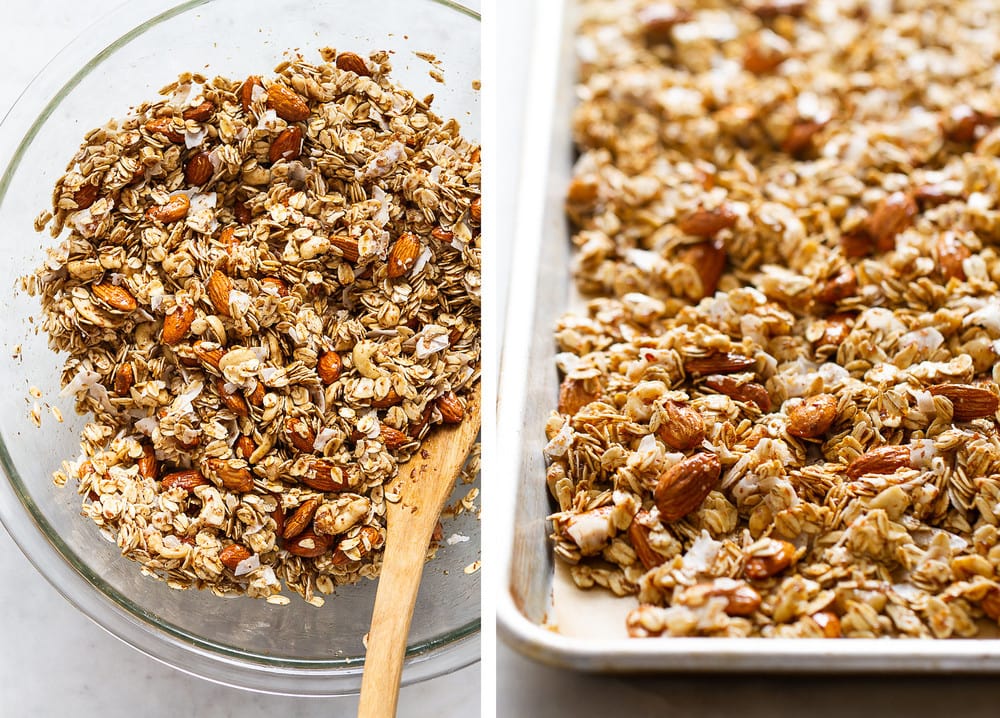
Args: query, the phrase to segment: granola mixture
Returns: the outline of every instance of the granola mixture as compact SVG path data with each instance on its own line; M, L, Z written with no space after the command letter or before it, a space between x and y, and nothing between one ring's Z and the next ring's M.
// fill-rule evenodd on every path
M391 83L388 53L375 51L368 57L325 49L321 65L294 58L277 67L274 76L240 80L184 75L124 119L90 131L53 192L53 208L36 222L63 240L25 285L41 297L44 329L54 350L68 353L62 376L63 394L76 396L78 411L93 414L82 435L82 455L56 474L58 483L76 478L85 514L146 572L179 587L206 587L218 594L244 593L283 604L282 584L317 606L338 585L377 575L385 536L385 486L437 423L463 421L465 398L480 374L480 152L453 121L440 120L423 101Z
M591 0L581 3L579 87L574 129L580 154L568 194L578 288L590 297L585 310L565 315L557 325L560 405L547 424L548 485L559 506L553 519L555 552L582 588L597 586L639 599L626 624L632 636L967 637L995 630L1000 614L1000 436L997 425L1000 342L1000 96L995 91L1000 53L1000 7L991 2L746 0L742 3Z

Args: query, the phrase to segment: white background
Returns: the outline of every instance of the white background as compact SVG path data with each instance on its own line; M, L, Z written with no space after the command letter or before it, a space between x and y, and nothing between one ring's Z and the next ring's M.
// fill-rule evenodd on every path
M338 718L356 713L357 698L302 700L254 694L216 685L180 673L141 654L104 632L72 607L35 571L2 528L0 532L0 718L47 718L64 715L80 718L162 718L180 716L195 718L255 718L274 715L283 718ZM0 45L0 118L31 79L60 49L91 23L120 4L122 0L0 0L4 38ZM480 668L478 664L448 676L401 689L399 718L465 718L478 715L480 698ZM248 12L267 3L247 3Z

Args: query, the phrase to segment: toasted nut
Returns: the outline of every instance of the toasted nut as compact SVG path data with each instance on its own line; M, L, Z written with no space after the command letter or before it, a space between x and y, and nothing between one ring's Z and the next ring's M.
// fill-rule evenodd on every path
M308 530L304 531L294 538L286 542L284 548L294 555L306 558L312 558L320 556L328 552L332 546L334 541L333 537L321 534L317 534Z
M205 342L199 340L194 343L192 350L196 358L200 361L217 369L219 368L221 360L226 351L221 347L209 348Z
M278 116L288 122L299 122L307 119L311 113L306 101L292 89L279 83L274 83L267 90L267 97L266 104L269 109L273 109Z
M161 484L164 491L177 487L179 487L189 492L195 488L209 483L205 477L198 471L193 469L173 472L163 477Z
M252 103L255 87L262 87L261 78L253 75L248 77L246 81L241 86L239 92L240 101L244 112L249 112Z
M649 515L644 511L640 511L634 518L628 529L628 537L639 560L647 571L665 562L666 557L652 549L648 539L650 529L639 521Z
M705 385L738 401L754 403L761 411L766 413L770 411L772 406L770 396L765 387L759 383L751 381L741 382L733 377L720 374L706 377Z
M321 502L319 498L310 498L303 502L296 510L290 519L285 522L282 537L287 540L299 535L309 526Z
M219 553L219 559L222 564L231 571L235 571L239 564L252 556L252 552L240 544L234 544L226 545Z
M342 470L327 459L315 459L310 462L308 471L301 479L302 483L318 491L336 492L344 490L349 487Z
M824 320L825 326L824 331L816 345L817 347L824 346L839 346L849 334L853 325L855 319L855 315L848 313L837 313L829 316Z
M214 173L214 168L207 152L203 151L192 156L185 167L185 179L189 185L199 186L209 181Z
M185 109L182 114L183 119L199 122L203 122L209 120L213 114L215 108L212 102L207 100L198 105Z
M364 526L358 531L362 541L357 548L362 558L373 549L380 547L383 542L382 536L377 528L373 526ZM341 566L352 562L353 560L341 549L337 548L334 552L331 562L336 566Z
M812 620L818 625L823 632L824 637L829 638L838 638L842 636L840 620L837 615L831 612L825 611L816 613L811 616Z
M165 316L161 336L162 340L165 344L172 345L176 344L186 337L189 331L195 317L195 310L190 304L178 304Z
M213 306L218 314L224 316L231 316L229 305L229 297L232 290L232 283L229 277L219 270L215 270L208 280L206 288L208 296Z
M679 462L670 467L659 476L654 493L654 499L663 521L679 520L698 508L711 491L719 485L721 474L721 461L712 453L698 453Z
M866 224L868 232L874 240L877 249L883 253L895 249L895 236L912 225L918 211L917 203L912 196L898 190L883 199L869 218Z
M596 380L584 380L565 377L560 385L558 411L563 414L576 415L583 407L600 398L600 387Z
M841 250L845 257L850 258L858 258L868 256L874 251L874 241L865 228L862 226L849 233L843 234L840 239Z
M701 292L699 298L709 297L715 294L719 280L726 266L727 256L724 243L719 238L686 246L678 251L677 260L691 266L696 270L701 282Z
M101 283L92 286L92 292L95 297L105 305L115 310L125 312L131 312L137 309L137 303L135 298L128 290L123 287L109 283Z
M825 127L826 123L809 120L801 120L792 124L781 145L782 151L794 157L800 158L808 154L815 149L815 136Z
M399 448L411 440L405 433L382 423L380 431L381 438L386 448L390 450L394 450Z
M438 408L441 414L443 422L451 424L460 423L464 417L464 408L461 402L457 397L454 392L447 392L438 398L436 402Z
M942 396L950 400L953 406L953 420L958 421L965 421L992 416L996 414L1000 400L997 395L985 388L963 384L941 384L929 387L929 392L935 396Z
M430 420L435 404L428 402L421 414L420 418L416 421L411 421L408 427L407 433L411 438L415 438L419 437L424 428Z
M249 461L254 452L256 451L257 447L254 441L248 436L242 433L237 440L235 453L237 457Z
M762 33L750 37L747 42L747 47L743 59L743 68L756 75L762 75L772 72L788 58L788 42L773 33Z
M857 278L854 269L849 265L844 265L839 272L820 286L814 297L816 301L828 304L834 304L846 298L854 295L857 291Z
M964 260L971 256L971 252L958 238L957 234L952 231L945 231L939 235L936 246L938 262L942 276L946 281L953 278L962 281L966 281L966 275L964 269Z
M244 390L244 396L248 403L257 407L263 406L265 391L263 384L259 381L257 381L254 386L253 390Z
M758 609L761 603L761 597L759 593L751 587L740 581L740 585L724 594L728 598L728 602L724 610L727 615L732 616L750 616Z
M337 381L341 375L343 362L339 354L334 351L328 351L319 356L317 363L317 373L320 379L324 384L329 385Z
M300 156L303 144L303 134L301 128L297 126L293 126L287 128L280 133L272 143L269 149L268 156L270 162L274 163L280 160L290 161L296 159Z
M802 438L817 438L825 434L829 429L837 415L838 402L835 396L826 393L813 396L790 408L787 413L789 418L788 429L789 434Z
M185 135L182 129L174 124L171 118L164 117L152 119L146 122L144 126L145 130L151 134L160 134L173 143L178 144L185 142Z
M224 488L233 492L245 493L253 490L253 477L250 471L242 465L234 465L224 459L212 458L203 460L203 467L211 474L216 475Z
M341 235L330 235L329 240L332 245L340 250L345 260L353 263L358 261L359 257L359 250L358 241L349 237Z
M582 177L578 176L573 178L568 187L566 197L568 205L575 205L581 208L592 208L599 197L599 183L595 177Z
M343 71L353 72L359 76L370 77L371 73L368 68L364 60L358 55L352 52L340 52L336 59L336 67Z
M701 357L692 357L685 360L684 365L685 372L692 377L696 377L711 374L721 374L743 372L748 370L755 366L755 360L749 357L729 352L716 352L707 356Z
M279 277L267 276L261 279L260 282L263 288L271 290L280 297L285 297L289 296L289 289L287 283Z
M898 469L910 466L911 458L911 448L907 445L892 445L879 447L871 450L853 460L847 467L846 472L849 478L856 479L865 474L888 474L895 473Z
M279 537L283 535L285 522L285 513L279 498L275 510L270 513L270 517L275 521L275 534Z
M152 444L143 444L142 448L143 452L142 456L138 459L137 464L139 475L147 479L157 480L159 476L159 467Z
M249 207L245 202L237 201L233 206L234 217L239 224L246 224L250 222L252 218L252 213Z
M244 417L249 417L249 408L243 396L238 393L227 393L225 386L226 382L221 378L216 380L216 390L223 405L235 414Z
M477 223L481 221L481 197L475 197L470 204L469 214L472 220Z
M127 395L134 381L134 371L131 363L126 362L119 366L115 373L114 382L114 392L120 396Z
M668 399L663 405L664 417L657 430L657 435L668 447L681 451L687 451L701 444L705 437L703 416L699 412L688 404Z
M980 602L980 606L986 615L995 621L1000 620L1000 588L994 586L988 590Z
M680 230L686 234L707 238L711 238L721 230L731 228L736 224L737 215L724 205L712 210L701 209L697 210L680 221L679 226Z
M386 395L379 399L373 399L371 402L371 406L378 408L387 408L399 404L402 400L402 398L394 389L390 388Z
M650 44L664 44L672 41L672 29L679 24L688 22L694 17L689 9L675 7L673 3L663 2L648 5L642 8L637 15L644 38Z
M806 7L806 0L759 0L748 4L748 10L762 20L769 21L781 16L799 17L803 15Z
M89 208L96 201L99 190L98 186L94 184L87 184L80 187L73 195L73 199L79 210Z
M387 277L392 278L397 278L408 274L414 267L421 251L421 245L416 236L411 233L403 233L398 238L390 250L387 261Z
M315 434L304 420L296 417L288 417L285 421L285 428L286 434L292 446L299 451L305 453L312 453L314 450L313 445L315 441Z
M454 237L454 233L441 227L436 227L431 230L431 236L436 240L446 243L450 243Z
M745 575L752 580L761 580L778 574L790 566L795 559L796 549L791 543L784 541L776 541L780 545L775 553L765 556L752 556L747 559L744 570Z
M613 506L606 505L594 509L574 514L556 520L555 527L557 534L563 539L576 545L580 550L581 556L589 556L599 554L604 547L611 541L615 531L610 519Z
M981 138L995 122L997 118L989 114L978 111L968 105L962 104L954 107L950 110L943 124L944 135L948 140L964 144L970 144Z
M146 217L166 224L180 220L186 217L190 208L190 201L187 195L181 194L173 195L164 205L150 207L146 212Z

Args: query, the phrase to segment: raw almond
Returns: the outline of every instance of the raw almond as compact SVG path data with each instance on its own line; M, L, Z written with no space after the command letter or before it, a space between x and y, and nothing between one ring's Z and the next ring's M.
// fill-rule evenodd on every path
M259 76L251 75L247 79L241 86L239 92L240 101L244 112L249 112L253 101L254 87L262 87L261 79Z
M829 429L837 415L838 402L835 396L826 393L813 396L794 406L788 410L788 434L802 438L817 438L825 434Z
M224 488L228 490L240 493L247 493L254 489L252 473L242 465L234 465L223 459L211 458L203 462L207 471L216 475Z
M796 549L794 545L785 541L778 541L779 546L776 552L766 556L752 556L747 559L744 569L745 576L752 580L761 580L778 574L790 566L795 559Z
M939 267L944 280L957 279L961 281L966 281L966 275L964 269L964 260L971 256L971 251L958 238L957 234L952 231L945 231L939 235L936 246Z
M407 434L392 427L382 424L380 430L380 436L386 448L390 450L394 450L399 448L409 442L410 438Z
M180 144L185 142L185 134L179 127L174 124L171 118L155 118L146 122L144 126L145 130L151 134L160 134L173 143Z
M89 208L96 200L99 190L98 186L94 184L87 184L82 186L74 192L73 199L79 210Z
M189 185L199 186L209 181L214 173L214 168L210 159L208 151L203 151L192 156L185 167L185 179Z
M701 444L704 439L704 422L702 414L688 404L673 400L667 400L663 406L664 419L660 424L657 430L657 436L669 447L679 451L687 451Z
M396 278L403 276L412 270L421 251L421 245L416 236L411 233L403 233L398 238L390 250L387 261L387 277Z
M893 445L880 447L870 450L853 460L847 467L846 472L849 478L856 479L865 474L894 474L898 469L910 466L911 458L911 448L907 445Z
M357 262L359 258L359 248L357 240L343 235L330 235L329 240L331 244L339 249L346 260L353 263Z
M910 194L901 191L897 191L890 194L882 200L868 219L866 224L868 232L873 239L878 250L884 252L894 250L896 235L912 225L918 211L917 203Z
M337 381L341 375L342 369L342 360L339 354L334 351L327 351L320 356L317 362L317 373L320 379L324 384L329 385Z
M364 60L358 55L352 52L340 52L336 59L336 67L343 71L353 72L359 76L370 77L371 74Z
M211 347L205 342L199 340L194 343L192 350L196 358L200 361L217 369L219 368L221 360L225 353L225 349L221 347Z
M836 614L828 611L824 611L816 613L811 616L812 619L822 631L825 638L838 638L842 636L841 624L840 620Z
M312 453L314 450L313 445L315 441L315 434L304 420L296 417L288 417L285 421L285 430L289 441L294 448L303 453Z
M198 471L193 470L184 470L170 473L164 476L161 483L162 489L165 491L177 487L179 487L189 492L195 488L209 483L205 477Z
M348 486L342 470L327 459L315 459L310 462L308 470L300 481L315 490L333 492L345 490Z
M600 387L596 380L586 380L567 377L560 384L558 411L563 414L576 415L583 407L600 398Z
M131 312L137 309L137 303L135 298L128 290L123 287L109 283L101 283L93 285L92 290L94 296L105 305L115 310L125 312Z
M293 126L287 128L280 133L271 144L268 154L269 162L274 163L281 160L290 161L298 158L301 153L303 141L303 134L301 129L297 126Z
M464 408L461 402L457 397L454 392L447 392L437 399L436 403L442 417L443 423L454 424L459 423L463 420L464 414Z
M724 205L711 210L700 209L690 214L680 221L679 226L680 230L686 234L707 238L711 238L721 230L733 227L737 220L737 216Z
M229 305L229 297L232 290L232 283L229 277L219 270L215 270L208 280L206 288L209 299L218 314L227 317L231 316Z
M251 557L252 553L248 549L241 545L237 544L231 544L224 547L219 554L219 559L222 564L231 571L235 571L240 563Z
M306 500L299 506L291 517L285 522L282 537L287 540L295 537L302 533L310 524L321 502L318 498L312 498Z
M189 331L195 317L195 310L191 305L182 303L175 306L164 318L163 327L161 336L162 340L165 344L172 345L176 344L186 337Z
M268 88L266 104L269 109L273 109L278 116L288 122L297 122L305 120L310 116L310 110L306 101L293 90L279 83L275 83Z
M649 516L646 511L640 511L634 518L628 529L628 538L639 560L647 571L660 565L666 561L666 557L652 549L648 537L651 529L639 522Z
M753 381L741 382L733 377L720 374L706 377L705 385L738 401L755 403L761 411L766 413L770 411L772 405L769 393L763 385Z
M701 291L699 298L709 297L715 294L719 280L726 266L727 256L724 243L719 239L715 239L686 246L679 250L677 257L678 261L687 264L695 269L701 281Z
M929 387L929 392L935 396L943 396L950 400L953 406L953 420L958 421L970 421L974 419L989 417L996 414L1000 400L997 395L985 388L963 384L942 384Z
M754 359L741 355L729 352L716 352L706 356L689 358L684 361L685 372L692 377L696 377L711 374L721 374L743 372L753 368L756 363Z
M185 109L182 114L183 119L199 122L203 122L210 119L214 112L214 104L210 101L205 101L198 105Z
M179 194L172 197L163 205L150 207L146 212L146 217L166 224L180 220L186 217L190 208L190 201L187 195Z
M857 291L857 278L854 269L849 265L844 265L837 274L823 283L815 295L816 301L827 304L834 304L846 298L853 296Z
M128 394L134 380L134 371L131 363L126 362L119 366L115 373L114 384L115 393L120 396L124 396Z
M225 388L226 382L221 378L216 380L216 390L220 397L222 404L235 414L242 417L249 417L249 408L245 399L239 392L229 394Z
M150 444L143 444L142 449L142 456L138 459L137 464L139 475L144 478L154 480L158 479L159 473L159 466L155 455L155 451Z
M654 499L663 521L679 520L698 508L704 500L720 483L721 471L721 461L712 453L698 453L679 462L670 467L659 476L654 493Z

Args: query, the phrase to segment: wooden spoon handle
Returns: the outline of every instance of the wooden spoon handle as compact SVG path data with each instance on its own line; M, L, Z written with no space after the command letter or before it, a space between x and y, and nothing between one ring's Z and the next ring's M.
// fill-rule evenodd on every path
M424 566L424 560L433 530L479 430L479 385L467 403L464 420L460 424L439 428L425 440L417 455L401 468L394 488L401 496L400 503L387 505L387 536L367 646L358 718L392 718L396 715L399 687L410 624Z

